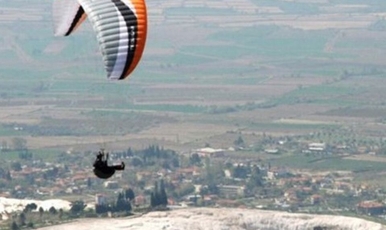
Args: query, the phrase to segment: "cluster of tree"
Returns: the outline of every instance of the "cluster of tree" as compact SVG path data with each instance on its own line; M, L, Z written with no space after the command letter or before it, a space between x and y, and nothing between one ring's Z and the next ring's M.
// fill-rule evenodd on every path
M110 156L112 160L113 159L122 159L132 157L134 156L134 151L129 147L127 150L123 151L119 151L115 152Z
M346 79L350 77L357 76L369 76L381 74L383 73L383 71L374 66L365 66L360 70L346 70L348 69L343 70L343 72L340 77L342 79Z
M193 153L189 158L189 165L190 165L193 166L191 165L201 166L202 164L201 158L200 157L197 153Z
M242 137L240 135L237 140L236 138L236 140L232 143L236 146L240 146L240 147L245 145L245 143Z
M19 151L18 156L20 159L25 160L31 160L33 158L33 154L26 149L26 150Z
M151 145L145 149L135 152L135 157L133 157L131 164L134 166L142 167L145 166L151 166L156 164L160 164L163 168L167 169L171 169L173 167L179 167L180 163L179 162L179 157L177 153L175 151L171 150L166 150L163 148L156 145Z
M253 102L248 102L244 104L240 104L233 106L219 106L213 105L208 107L206 111L206 113L213 114L222 114L235 112L242 111L251 111L257 109L261 107L261 104Z
M42 174L44 180L47 180L52 179L52 180L56 179L59 173L59 168L57 167L53 167L49 169L44 172L43 175Z
M34 136L62 136L79 135L84 134L81 130L75 128L68 127L64 122L50 118L44 118L47 119L43 122L44 124L43 125L39 124L40 125L23 125L24 131Z
M130 200L126 199L125 194L123 193L119 193L117 199L115 206L114 208L113 206L113 211L118 212L124 212L129 213L132 209L131 205Z
M14 150L18 151L27 150L27 140L23 138L17 137L13 138L12 141Z
M5 152L13 150L18 151L20 151L19 156L20 159L28 159L26 160L32 159L32 153L28 151L27 144L27 140L23 138L19 137L16 137L12 139L12 147L14 148L11 148L7 141L3 140L0 147L2 152ZM10 128L14 129L16 127L13 125L3 125L5 129L6 128Z
M135 199L135 195L133 190L129 188L130 189L125 190L125 192L118 193L117 199L115 203L113 204L96 204L95 207L95 211L97 214L101 214L109 212L115 213L113 212L123 212L130 213L132 209L131 202Z
M251 171L251 175L248 181L247 186L248 188L253 189L255 187L260 187L264 185L264 180L263 176L264 176L259 167L255 166L254 166Z
M161 179L160 181L156 181L155 183L154 190L151 194L151 206L152 208L161 207L166 207L168 203L167 196L165 189L164 181Z
M34 203L29 203L31 204L27 204L23 211L23 212L27 212L27 213L37 209L37 205Z
M22 170L22 166L20 162L16 161L14 162L12 162L11 165L11 169L15 171L21 171Z
M10 226L10 229L13 230L19 230L20 228L18 224L17 225L16 221L13 221Z
M31 212L36 210L38 206L34 203L28 203L24 208L22 212L18 214L15 214L12 218L13 221L10 224L10 229L14 230L25 229L25 228L29 229L33 229L35 224L34 223L35 219L32 217L35 215L39 215L39 218L42 223L43 219L43 215L45 211L44 211L42 207L38 208L38 212ZM51 207L48 211L52 216L55 215L59 215L57 216L61 219L64 213L62 209L59 209L59 211L56 210L55 207Z
M71 205L70 212L72 216L76 216L78 217L82 215L86 206L86 205L83 200L78 200L71 203Z
M242 165L238 164L237 166L233 168L232 172L232 176L235 178L239 178L243 179L247 178L248 174L251 172L250 168L244 165Z
M1 143L0 150L1 148L1 152L5 152L10 151L10 149L9 145L7 141L3 140ZM2 126L4 126L3 124Z
M177 188L172 190L171 195L172 196L176 198L180 198L190 194L194 192L195 190L194 184L192 183L184 183Z
M11 176L10 171L2 168L0 168L0 178L7 179L5 180L10 181L12 180Z
M208 183L208 185L202 186L200 190L200 194L201 196L205 195L212 194L220 195L220 191L216 183L210 182L212 183Z
M142 150L138 153L145 162L146 162L151 159L168 159L173 156L176 155L176 152L172 150L166 150L162 147L160 147L157 145L151 145L147 148Z
M260 169L260 166L247 164L239 164L235 166L231 165L232 164L227 164L226 167L231 170L232 176L232 177L237 178L245 179L249 177L251 177L251 178L255 176L259 177L261 179L263 175ZM270 167L270 164L268 164L268 167ZM264 167L264 166L265 165L261 166Z
M206 112L210 114L220 114L236 112L237 110L237 108L236 107L228 106L219 106L213 105L209 107L208 108Z

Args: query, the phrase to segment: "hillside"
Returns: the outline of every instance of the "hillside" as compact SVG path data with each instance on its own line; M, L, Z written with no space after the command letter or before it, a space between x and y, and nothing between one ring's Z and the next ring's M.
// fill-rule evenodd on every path
M116 83L106 81L102 59L95 36L89 23L84 23L73 36L64 38L53 36L51 10L51 1L43 0L31 5L24 0L3 1L1 5L0 28L2 35L0 39L0 78L2 86L0 90L1 121L0 125L1 141L11 143L13 136L24 137L29 149L85 150L99 147L105 143L116 149L126 149L128 145L137 148L156 142L164 146L187 150L209 143L213 146L228 146L227 132L238 132L275 135L290 135L315 133L327 128L342 129L353 129L342 135L348 137L355 133L354 139L376 138L385 136L384 112L385 72L384 58L386 35L384 15L386 10L385 1L309 0L296 1L216 0L206 0L148 1L149 30L146 49L140 64L129 80ZM23 129L14 130L15 125Z
M147 230L154 230L158 229L169 230L178 230L182 229L189 230L219 230L228 229L237 230L241 229L256 230L292 230L299 229L304 230L311 229L346 230L352 229L359 230L363 229L382 230L386 228L380 224L356 218L322 215L293 214L282 212L259 210L233 209L197 208L191 209L182 209L163 212L154 212L146 214L140 217L119 219L84 219L63 225L41 228L43 230L56 230L73 229L82 230L91 229L95 230L116 229L123 229L132 230L136 229Z

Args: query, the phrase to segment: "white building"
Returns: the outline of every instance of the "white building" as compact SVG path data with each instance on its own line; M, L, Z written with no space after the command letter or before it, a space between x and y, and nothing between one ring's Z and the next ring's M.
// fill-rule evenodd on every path
M96 194L95 197L95 201L96 205L103 205L107 203L107 199L105 195L103 194Z
M318 151L320 152L325 151L326 147L326 144L324 143L310 143L308 147L309 150L312 151Z
M116 181L107 181L104 183L104 187L107 188L112 189L116 189L120 186L118 186L118 182Z
M199 156L203 157L207 156L212 157L216 157L223 156L224 154L224 150L222 149L217 149L206 147L208 148L205 148L197 149L196 152Z
M218 188L220 192L223 196L230 197L244 197L245 195L245 187L243 186L225 185L219 185Z

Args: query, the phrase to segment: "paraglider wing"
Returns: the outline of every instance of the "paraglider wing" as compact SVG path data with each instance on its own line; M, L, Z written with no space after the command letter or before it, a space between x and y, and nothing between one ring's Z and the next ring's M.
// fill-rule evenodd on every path
M83 9L77 1L78 0L54 0L53 5L53 11L52 13L54 25L55 36L67 36L77 29L81 23L86 19L86 15Z
M107 74L109 79L114 80L121 80L126 78L136 67L142 55L146 41L147 29L147 16L145 0L78 0L78 1L86 13L96 33L97 38L104 61Z

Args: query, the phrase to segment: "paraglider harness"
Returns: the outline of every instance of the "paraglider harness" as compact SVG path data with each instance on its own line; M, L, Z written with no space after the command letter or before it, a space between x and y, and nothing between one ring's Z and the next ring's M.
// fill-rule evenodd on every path
M121 165L110 166L109 167L107 162L108 160L109 155L107 152L106 155L103 149L101 149L98 153L96 157L96 159L93 165L94 169L93 171L95 175L99 178L103 179L107 179L114 175L115 171L118 170L124 170L125 166L124 162L121 163Z

